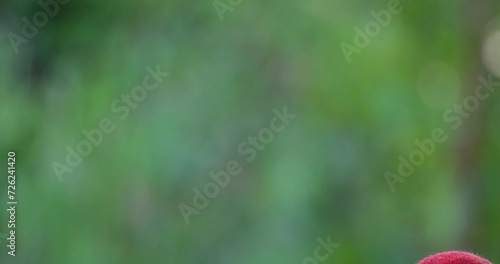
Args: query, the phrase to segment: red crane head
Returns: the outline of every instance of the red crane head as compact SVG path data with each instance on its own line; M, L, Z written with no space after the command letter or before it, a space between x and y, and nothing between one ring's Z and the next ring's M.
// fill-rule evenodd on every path
M491 262L485 259L470 253L455 251L445 252L430 256L422 260L417 264L491 264Z

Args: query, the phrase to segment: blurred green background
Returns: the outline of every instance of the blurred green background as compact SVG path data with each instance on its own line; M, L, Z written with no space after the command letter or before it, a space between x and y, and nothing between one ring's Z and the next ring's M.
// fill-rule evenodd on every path
M341 244L323 263L413 263L433 252L455 249L471 251L500 262L499 160L500 102L495 92L455 131L443 119L443 113L475 92L479 77L499 72L500 45L495 35L500 7L498 1L401 1L402 10L348 63L339 45L343 42L353 45L356 27L363 28L374 19L370 12L387 9L388 1L279 1L245 0L237 6L223 0L229 8L220 17L212 1L69 1L26 43L20 44L16 54L8 33L22 34L23 17L30 19L43 8L35 1L5 1L0 2L0 166L5 176L0 182L1 220L0 233L7 234L7 151L17 152L17 257L8 256L5 237L0 241L0 263L110 263L304 263L304 259L314 254L318 237ZM414 140L429 138L434 128L442 128L450 137L392 192L383 174L397 171L399 155L407 157L415 148ZM243 171L187 224L178 208L181 203L193 206L193 188L201 189L212 180L208 173L223 170L230 159L240 162ZM74 147L85 137L81 131L98 128L102 118L110 118L117 127L71 172L65 173L60 182L53 168L54 162L64 163L68 146ZM268 126L274 110L285 107L297 117L248 163L238 151L238 145ZM110 108L111 103L141 84L147 68L157 66L171 74L121 121Z

